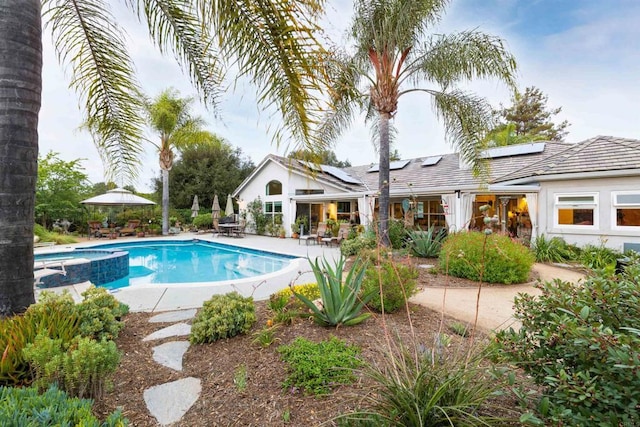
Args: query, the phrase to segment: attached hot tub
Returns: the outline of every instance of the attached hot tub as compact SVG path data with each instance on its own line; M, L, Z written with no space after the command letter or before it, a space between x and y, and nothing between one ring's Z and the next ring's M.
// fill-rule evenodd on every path
M88 281L97 286L123 278L129 274L129 252L118 250L76 249L71 251L55 252L49 252L35 255L34 266L34 271L46 268L51 269L64 270L66 274L51 274L40 278L38 288L50 288L71 285Z

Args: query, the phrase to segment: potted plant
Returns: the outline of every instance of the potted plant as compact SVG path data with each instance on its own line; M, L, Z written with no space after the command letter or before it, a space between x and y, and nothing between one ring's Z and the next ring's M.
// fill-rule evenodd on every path
M295 238L299 238L299 234L300 232L304 233L305 230L308 230L308 220L307 216L299 215L291 226L292 228L292 237Z
M137 237L145 237L145 233L143 228L140 226L136 228L136 233Z
M278 236L281 238L285 238L286 236L286 231L284 227L285 226L279 225L277 229Z

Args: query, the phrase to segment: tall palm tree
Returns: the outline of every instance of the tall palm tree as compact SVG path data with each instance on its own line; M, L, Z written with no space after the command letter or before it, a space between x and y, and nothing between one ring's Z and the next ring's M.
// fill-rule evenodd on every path
M169 172L173 166L175 151L191 144L198 144L213 140L214 135L202 129L204 122L200 117L191 116L190 109L193 99L189 98L180 98L176 90L168 89L159 94L153 101L147 103L147 110L150 126L160 134L160 144L152 144L158 149L159 157L159 164L162 176L162 229L163 235L167 235L169 230Z
M321 124L320 133L324 140L334 141L352 121L357 111L367 111L367 119L372 120L379 137L379 231L382 244L388 245L390 122L397 110L399 99L402 95L413 92L423 92L431 96L433 107L439 119L443 121L449 141L459 149L461 155L473 165L476 171L480 171L481 164L477 161L483 134L491 123L491 110L484 99L456 88L456 84L475 78L497 78L514 86L515 60L508 52L500 39L474 30L445 35L428 35L429 30L439 21L448 0L356 0L354 18L350 28L350 37L354 44L352 54L335 54L328 59L326 71L332 86L330 111ZM419 86L424 82L429 83L431 87Z
M0 273L0 316L22 311L33 299L33 219L35 186L37 171L37 120L41 90L41 16L52 35L60 61L68 65L71 72L71 86L82 98L87 126L111 177L125 179L136 175L142 148L143 106L124 34L111 12L112 0L41 0L23 0L0 0L0 53L3 59L0 69L0 208L0 265L11 266ZM148 26L152 40L163 53L173 53L205 101L215 112L226 65L234 65L259 87L259 101L266 106L274 106L283 116L283 127L276 132L277 141L287 135L312 147L309 129L313 124L315 76L314 70L319 49L315 34L318 29L315 23L325 0L233 0L122 0L123 4Z
M4 250L0 250L0 318L14 312L24 311L34 300L33 291L33 239L35 196L37 173L38 141L37 128L41 97L41 77L42 59L40 9L40 0L1 0L0 5L0 56L2 64L0 68L0 244Z

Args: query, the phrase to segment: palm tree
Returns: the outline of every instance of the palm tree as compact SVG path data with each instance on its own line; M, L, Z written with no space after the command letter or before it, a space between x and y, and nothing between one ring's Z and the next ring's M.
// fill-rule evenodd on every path
M33 290L33 256L34 200L37 177L38 140L37 133L38 115L40 108L42 53L41 43L40 0L2 0L0 6L0 57L4 59L0 68L0 175L0 247L4 248L0 254L0 318L15 312L23 311L34 301Z
M160 144L152 144L158 149L159 157L159 164L162 176L162 229L163 235L167 235L169 230L169 172L173 166L174 158L174 149L178 150L191 144L197 144L213 140L215 135L201 129L205 122L199 117L193 117L190 113L190 107L193 102L192 98L179 98L179 94L171 89L166 89L151 102L146 103L149 122L152 128L160 134Z
M379 136L379 232L382 245L388 245L390 121L396 113L400 96L413 92L423 92L431 96L433 107L439 119L443 121L448 139L473 166L476 173L481 170L481 163L477 161L483 135L491 123L491 110L485 100L456 88L456 84L474 78L494 77L514 86L515 60L507 51L500 39L477 31L469 31L446 35L426 35L432 26L437 23L448 2L447 0L355 0L355 16L349 30L354 46L353 54L335 54L327 60L326 72L332 85L330 111L321 124L320 133L323 140L333 141L350 124L358 110L367 112L367 119L372 120ZM421 82L429 82L434 87L419 87Z
M16 0L0 0L0 53L4 59L0 71L0 237L0 266L10 266L0 274L0 316L23 311L33 300L33 225L34 199L37 170L37 120L41 90L41 16L52 35L59 58L71 70L71 86L79 95L84 105L86 123L110 175L121 180L136 176L142 147L143 105L124 34L110 9L113 2L106 0L41 0ZM276 130L277 141L288 134L297 141L304 141L311 147L310 129L313 122L315 73L319 48L314 35L319 28L314 24L325 0L301 0L294 2L279 0L240 0L234 1L188 0L127 0L122 3L147 24L152 39L163 53L173 53L205 101L215 112L226 65L233 65L259 87L259 100L265 106L274 106L283 116L283 127Z

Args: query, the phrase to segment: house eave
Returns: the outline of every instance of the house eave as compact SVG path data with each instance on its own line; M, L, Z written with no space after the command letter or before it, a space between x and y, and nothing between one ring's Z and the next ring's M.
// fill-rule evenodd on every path
M611 178L633 176L640 176L640 169L627 169L623 170L610 170L585 172L569 173L540 175L535 175L524 178L515 179L501 182L500 185L517 185L530 183L534 182L555 181L582 179L607 178Z

